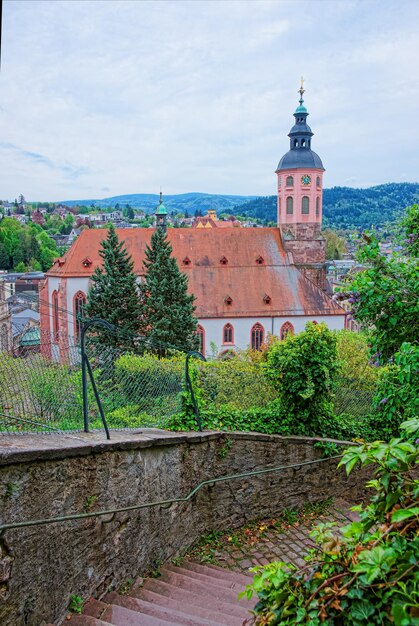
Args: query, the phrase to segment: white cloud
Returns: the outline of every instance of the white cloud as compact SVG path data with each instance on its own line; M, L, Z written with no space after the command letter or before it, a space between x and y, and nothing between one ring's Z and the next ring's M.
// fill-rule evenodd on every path
M419 130L412 119L419 94L419 83L412 78L411 62L419 53L416 25L419 15L419 5L408 2L370 3L321 1L283 2L244 2L118 2L98 1L44 2L30 1L4 3L0 124L0 170L2 174L0 197L14 197L21 192L31 199L58 199L157 191L162 184L167 193L197 191L252 194L275 193L274 170L281 155L289 148L287 134L292 123L300 74L306 76L306 101L314 134L313 146L326 164L326 185L348 184L353 177L360 187L370 181L385 182L395 178L395 162L409 180L417 179Z

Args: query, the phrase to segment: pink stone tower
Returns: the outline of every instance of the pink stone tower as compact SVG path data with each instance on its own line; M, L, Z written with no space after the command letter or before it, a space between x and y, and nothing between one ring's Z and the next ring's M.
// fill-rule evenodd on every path
M322 221L322 181L324 169L321 159L311 148L311 142L313 133L307 123L308 112L304 104L303 95L305 91L302 78L299 91L300 95L299 105L294 113L295 123L288 135L290 139L290 149L281 159L276 170L277 178L277 199L278 221L285 247L293 256L294 262L304 274L319 286L325 289L325 242L320 233Z

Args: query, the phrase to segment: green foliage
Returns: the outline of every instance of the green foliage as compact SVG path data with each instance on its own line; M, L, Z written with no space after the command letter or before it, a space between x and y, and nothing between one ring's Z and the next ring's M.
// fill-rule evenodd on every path
M245 358L233 358L226 360L215 360L204 363L199 363L196 384L201 392L201 406L209 409L224 406L234 409L247 409L256 405L263 407L276 397L276 392L269 384L265 377L262 369L259 364Z
M405 238L404 242L408 254L414 257L419 257L419 204L415 204L407 210L407 214L401 222L401 226L403 229Z
M172 255L172 248L162 228L157 228L151 238L151 245L146 247L144 266L145 270L144 282L140 285L144 303L144 317L147 322L145 329L145 334L154 345L162 345L163 352L165 346L175 346L180 349L189 350L197 349L198 345L197 328L197 320L194 314L195 308L193 295L188 294L188 277L178 269L176 260Z
M337 356L339 364L339 374L346 380L351 381L355 381L364 385L375 385L380 376L380 370L373 366L370 362L370 339L367 333L363 332L358 333L348 330L341 330L336 332L336 340Z
M347 299L352 306L351 313L355 319L371 329L371 341L376 363L386 363L400 347L403 342L415 342L419 334L419 266L417 256L411 255L386 257L381 254L377 239L372 234L365 234L364 243L359 253L359 259L367 268L356 274L350 284L350 293L337 293L337 299ZM411 207L405 219L411 221L410 230L417 226L417 216L413 219L412 215L417 213L417 207ZM416 249L416 239L419 235L419 231L410 233L409 237L414 242L407 247L412 254Z
M106 320L118 328L122 333L128 344L133 342L133 338L140 334L142 330L143 319L133 262L124 247L123 242L119 241L115 228L111 225L108 229L106 239L102 242L100 253L104 266L95 268L92 278L92 285L88 295L88 299L85 309L85 315L91 318L96 317ZM100 344L105 343L114 344L120 342L122 338L112 337L109 333L97 330L96 342Z
M331 404L333 385L338 368L336 348L336 336L323 324L315 324L308 322L305 331L297 335L288 335L286 340L275 344L269 352L265 369L267 378L278 392L278 396L296 423L300 422L313 432L320 432L324 429L323 422L332 418L333 408Z
M334 230L327 229L322 232L322 236L326 239L326 259L334 260L335 259L341 259L343 255L346 251L346 243L344 238L340 237Z
M381 436L387 440L390 436L395 436L399 429L401 422L419 415L419 348L418 344L403 343L399 351L395 354L394 365L386 367L379 381L374 399L376 413L374 420L381 428L383 433Z
M415 625L419 623L419 505L419 481L410 474L419 462L419 449L413 444L400 437L387 443L377 442L347 449L340 463L349 475L356 466L372 465L375 477L366 484L374 492L367 506L359 506L360 520L347 525L340 536L334 533L333 524L320 524L312 534L320 549L312 551L307 560L307 565L300 569L281 562L275 562L263 567L253 568L257 575L244 593L250 599L255 592L260 599L255 608L255 625L260 626L290 626L296 624L335 626L374 624L380 625L393 623L397 626ZM419 419L408 423L409 432L419 434Z
M58 255L58 251L54 240L48 237L45 231L38 225L31 223L25 225L12 218L5 218L0 221L0 269L8 270L15 269L15 271L26 271L29 269L35 269L34 263L44 271L49 269Z
M74 613L81 614L83 609L83 605L84 603L82 597L79 596L75 594L72 594L70 598L69 607L69 611Z

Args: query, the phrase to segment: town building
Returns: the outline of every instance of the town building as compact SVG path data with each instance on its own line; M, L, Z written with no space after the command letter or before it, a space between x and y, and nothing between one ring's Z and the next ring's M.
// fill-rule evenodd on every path
M303 101L304 90L301 86L299 105L294 114L295 122L290 132L290 149L280 160L277 169L278 227L246 228L238 227L232 222L219 222L213 212L195 222L195 228L168 228L167 235L180 268L188 276L190 293L195 294L201 349L206 354L250 347L259 349L269 333L284 338L287 333L299 333L308 321L325 322L331 330L345 328L345 312L326 292L326 273L325 242L321 235L322 211L322 191L324 167L320 158L311 148L312 132L307 123L308 112ZM58 349L65 349L67 342L79 332L77 320L86 301L93 270L101 264L100 247L106 236L105 229L83 230L70 249L50 269L40 292L41 332L50 334ZM137 228L116 231L133 260L136 273L141 278L146 247L150 242L153 229ZM167 213L161 197L156 213L157 228L167 227Z
M11 316L7 302L6 298L6 294L5 283L0 280L0 352L6 352L10 350L12 346L12 333Z

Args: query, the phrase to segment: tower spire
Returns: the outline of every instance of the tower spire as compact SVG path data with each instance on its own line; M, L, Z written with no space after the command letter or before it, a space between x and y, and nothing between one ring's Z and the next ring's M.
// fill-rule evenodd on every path
M156 210L156 226L166 232L167 226L167 212L166 208L163 203L163 200L162 191L160 187L160 193L159 204Z
M303 95L305 92L304 86L304 82L305 82L303 77L301 77L301 83L300 88L298 91L299 94L300 92L300 98L299 102L301 106L302 105L304 101L303 99Z

